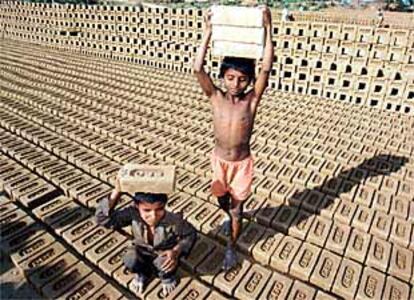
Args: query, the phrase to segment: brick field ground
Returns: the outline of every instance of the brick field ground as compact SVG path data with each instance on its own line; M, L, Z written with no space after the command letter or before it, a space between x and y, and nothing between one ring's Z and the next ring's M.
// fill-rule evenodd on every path
M321 98L269 90L264 97L257 116L252 143L255 165L254 192L247 202L242 234L237 245L242 264L226 274L220 270L225 240L221 226L224 215L209 193L210 172L209 157L213 144L210 104L193 77L180 73L53 50L31 44L2 40L0 48L0 181L1 249L25 276L30 287L46 298L94 299L161 298L159 279L153 279L143 295L134 295L130 289L131 275L122 267L122 258L131 230L116 231L98 227L93 218L94 207L111 189L120 166L128 162L177 165L178 170L177 191L169 197L168 210L182 213L198 230L198 239L191 255L182 261L180 284L168 299L414 299L413 255L414 251L414 123L413 117ZM123 196L119 208L131 203L130 196Z

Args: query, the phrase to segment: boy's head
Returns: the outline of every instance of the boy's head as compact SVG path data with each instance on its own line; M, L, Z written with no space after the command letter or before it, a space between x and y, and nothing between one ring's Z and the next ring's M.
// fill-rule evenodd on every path
M165 206L167 202L168 198L166 194L142 193L135 193L133 198L135 205L137 208L141 217L146 224L150 226L154 226L164 217L165 213Z
M255 81L255 60L253 59L233 57L225 57L222 62L220 69L219 78L222 78L224 80L224 84L229 93L235 96L242 94L247 87L250 83Z

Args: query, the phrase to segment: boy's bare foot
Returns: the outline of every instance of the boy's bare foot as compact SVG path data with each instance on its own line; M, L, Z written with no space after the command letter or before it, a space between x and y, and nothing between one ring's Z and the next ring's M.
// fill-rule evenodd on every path
M237 255L233 247L229 246L226 249L223 264L223 270L227 272L228 271L235 267L238 263Z
M144 291L144 287L146 279L146 278L144 275L140 274L135 274L134 278L132 282L132 288L134 292L138 294L142 294Z
M162 281L162 293L163 297L165 297L169 295L175 288L177 285L177 280L174 278L176 277L170 277L172 278L164 279Z

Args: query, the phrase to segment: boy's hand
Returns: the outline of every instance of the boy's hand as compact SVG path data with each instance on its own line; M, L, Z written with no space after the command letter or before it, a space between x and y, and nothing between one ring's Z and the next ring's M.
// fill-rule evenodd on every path
M117 176L115 182L115 191L120 194L121 193L121 189L120 180L119 176Z
M204 31L211 32L212 30L211 18L213 13L212 13L211 9L208 9L204 15Z
M263 25L266 29L266 27L270 27L272 22L271 18L271 14L270 9L266 6L262 6L263 14Z
M178 263L178 257L179 255L177 250L173 249L168 249L170 250L166 250L160 253L160 256L163 256L165 259L164 263L161 266L162 271L166 272L167 273L172 271L177 267Z

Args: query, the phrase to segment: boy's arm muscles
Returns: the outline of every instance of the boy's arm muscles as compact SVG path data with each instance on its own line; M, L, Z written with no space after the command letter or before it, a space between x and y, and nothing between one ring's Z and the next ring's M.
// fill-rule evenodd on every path
M216 93L217 89L213 82L212 81L209 75L202 69L200 72L194 71L196 77L204 93L209 97L213 96Z
M204 62L211 37L212 33L212 29L210 20L211 14L209 11L204 17L205 27L203 33L203 37L201 43L194 61L193 68L194 73L203 91L207 96L211 97L217 90L209 75L205 72L204 67Z
M271 17L269 10L265 14L265 30L266 34L265 39L265 44L264 55L262 63L261 70L259 74L254 87L255 97L256 100L255 103L257 105L268 84L268 80L271 72L274 58L274 47L272 41Z
M111 228L120 228L124 227L128 225L132 222L132 218L131 209L127 208L115 211L113 211L116 205L116 204L120 197L120 193L115 190L111 194L110 196L105 198L101 200L96 209L95 216L97 223L106 227Z

